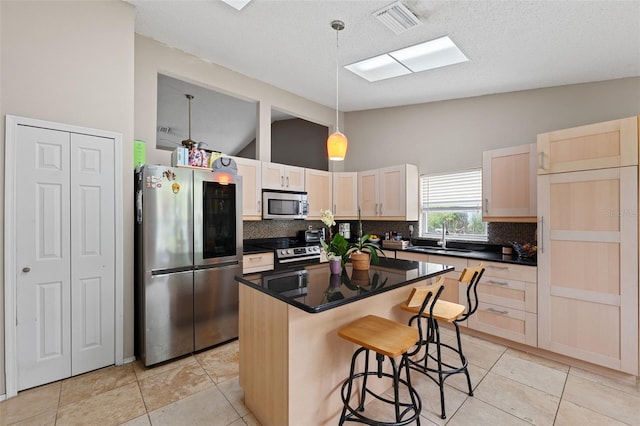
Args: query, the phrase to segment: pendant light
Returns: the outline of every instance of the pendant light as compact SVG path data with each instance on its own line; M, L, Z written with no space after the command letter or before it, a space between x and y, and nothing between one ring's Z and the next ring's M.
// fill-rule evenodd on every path
M336 131L327 138L327 151L329 160L340 161L345 159L348 143L347 137L339 130L339 62L339 38L338 36L339 32L345 28L344 22L339 20L335 20L331 22L331 26L336 32Z
M192 148L197 145L197 142L193 141L191 138L191 101L194 97L193 95L187 94L185 95L188 100L188 139L182 141L182 145L188 149L190 150Z

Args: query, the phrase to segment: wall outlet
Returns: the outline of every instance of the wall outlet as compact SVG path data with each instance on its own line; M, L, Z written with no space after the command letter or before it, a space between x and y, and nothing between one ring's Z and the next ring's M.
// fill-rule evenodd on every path
M410 224L409 227L409 233L412 234L414 229L412 224Z

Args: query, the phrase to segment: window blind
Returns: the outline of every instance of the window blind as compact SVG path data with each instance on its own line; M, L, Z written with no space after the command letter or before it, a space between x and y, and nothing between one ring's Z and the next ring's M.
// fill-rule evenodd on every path
M460 210L481 209L482 205L482 170L469 171L436 175L424 175L420 177L421 199L422 208L432 210L447 210L451 211Z

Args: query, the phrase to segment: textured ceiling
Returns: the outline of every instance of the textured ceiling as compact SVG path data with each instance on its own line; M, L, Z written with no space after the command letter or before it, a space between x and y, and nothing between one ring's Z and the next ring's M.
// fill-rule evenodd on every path
M314 0L253 0L240 12L217 0L183 1L131 1L136 8L136 32L251 77L330 107L335 107L335 32L329 25L333 19L342 19L347 26L340 34L340 66L386 52L449 34L469 58L469 62L388 80L370 83L344 69L340 68L340 110L351 111L435 101L561 85L606 80L640 75L640 1L403 1L424 23L399 35L394 34L370 14L394 1L359 0L326 1Z

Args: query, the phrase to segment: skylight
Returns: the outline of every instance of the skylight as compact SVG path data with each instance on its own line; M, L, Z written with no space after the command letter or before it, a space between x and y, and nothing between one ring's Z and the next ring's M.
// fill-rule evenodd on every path
M345 68L370 82L396 77L464 62L469 60L448 36L440 38L384 54L348 65Z
M225 3L240 11L241 10L252 0L221 0Z

